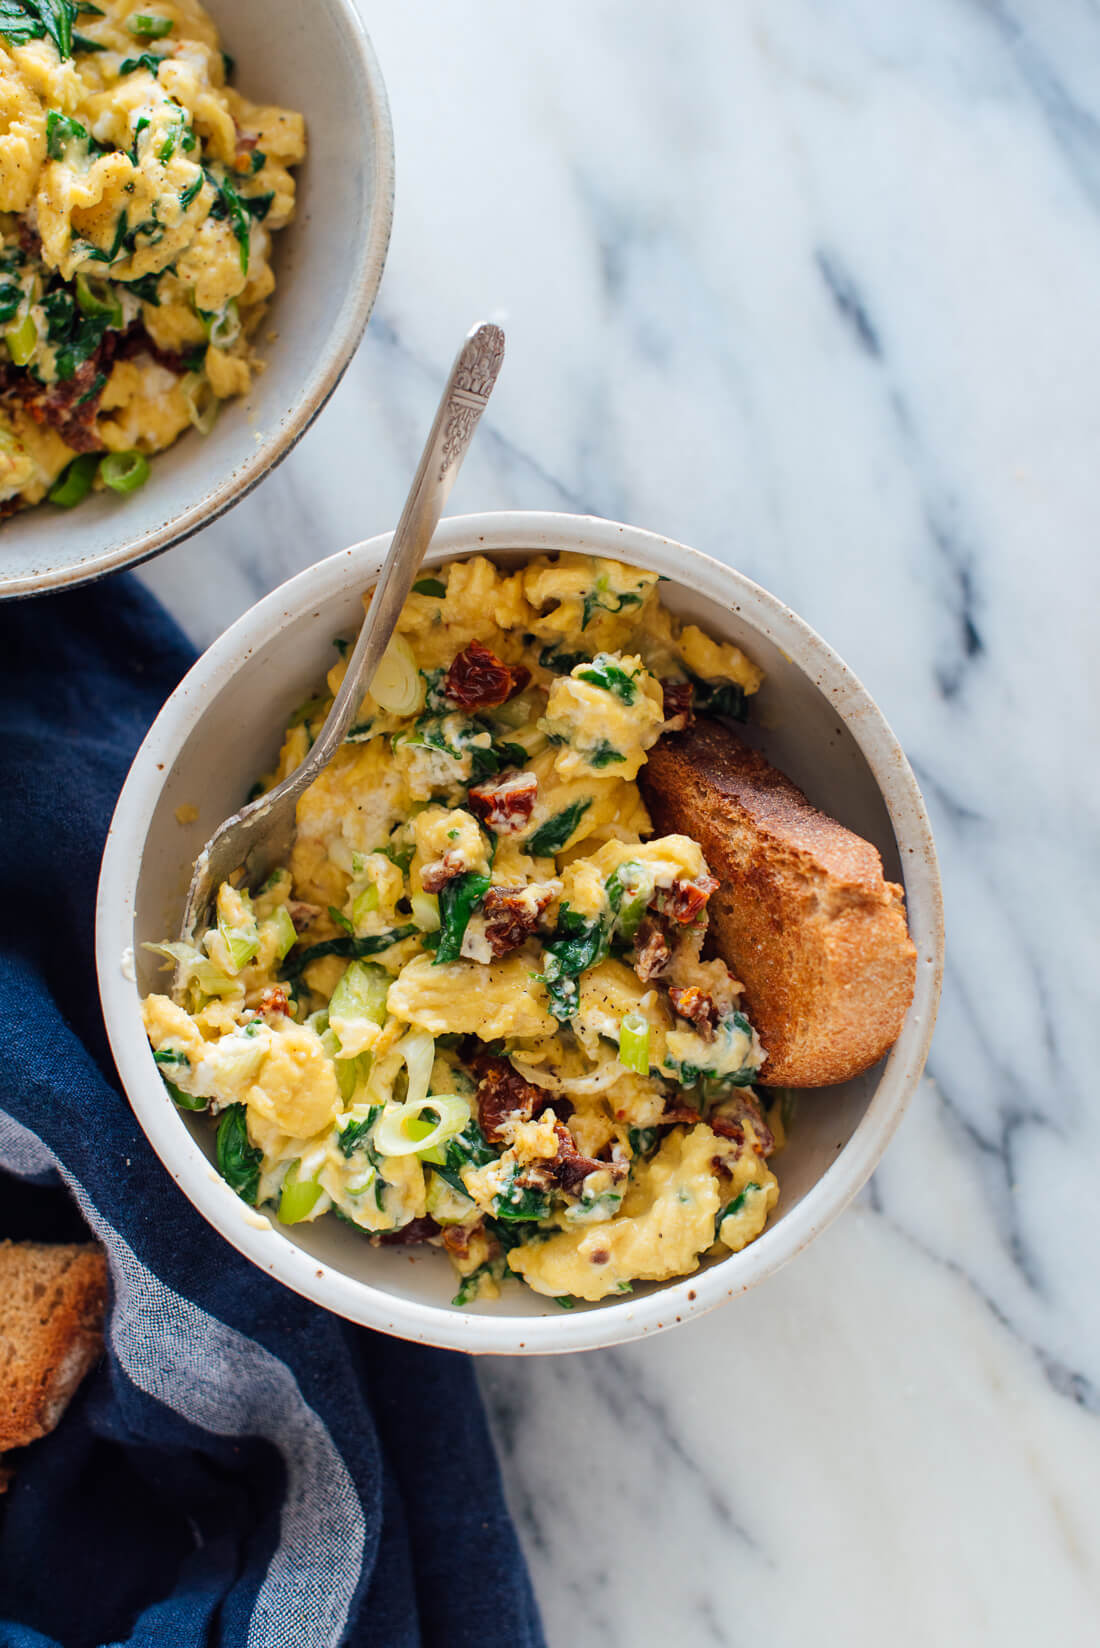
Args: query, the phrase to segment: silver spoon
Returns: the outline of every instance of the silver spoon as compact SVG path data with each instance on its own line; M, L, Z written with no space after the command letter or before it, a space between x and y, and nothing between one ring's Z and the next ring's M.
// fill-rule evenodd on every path
M182 940L189 941L207 924L219 885L243 868L246 883L257 886L289 855L295 833L297 800L336 754L376 673L499 372L504 352L504 334L495 324L481 324L471 329L456 358L367 614L349 660L347 670L326 721L306 760L282 783L223 822L196 859L181 929Z

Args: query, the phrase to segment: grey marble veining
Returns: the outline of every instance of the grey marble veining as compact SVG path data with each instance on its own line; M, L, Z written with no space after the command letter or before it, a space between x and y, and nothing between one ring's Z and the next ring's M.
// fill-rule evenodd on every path
M505 1476L555 1646L839 1642L877 1648L1095 1643L1100 1612L1099 1109L1092 1094L1097 1042L1097 456L1100 439L1100 12L1090 0L800 0L572 2L537 11L498 0L405 6L363 3L392 97L399 169L394 246L365 346L323 417L282 468L228 517L142 573L201 644L295 569L394 523L445 366L472 319L503 319L509 355L492 408L450 503L453 512L510 506L593 511L664 531L737 566L778 592L829 639L876 695L913 759L933 817L945 881L950 957L929 1077L869 1190L822 1240L769 1284L706 1319L644 1344L567 1359L483 1364Z

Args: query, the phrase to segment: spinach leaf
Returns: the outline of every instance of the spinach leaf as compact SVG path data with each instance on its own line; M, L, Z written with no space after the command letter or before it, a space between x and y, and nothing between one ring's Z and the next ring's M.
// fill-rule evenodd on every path
M569 674L576 666L589 661L589 654L578 652L574 653L555 651L552 645L547 645L539 654L538 662L540 666L558 673Z
M426 596L437 598L443 598L446 594L446 587L440 580L432 578L427 578L416 581L412 586L413 592Z
M469 1193L466 1189L461 1176L462 1170L469 1166L482 1166L498 1158L498 1152L488 1144L477 1122L471 1120L461 1134L447 1141L445 1148L445 1160L443 1164L432 1164L433 1170L457 1193L468 1197Z
M481 900L490 885L490 877L467 871L445 884L439 891L440 935L435 958L435 966L456 960L460 955L463 938L475 905Z
M135 295L139 300L159 307L159 298L157 290L162 272L148 274L135 281L127 282L127 289Z
M78 369L96 353L107 327L107 317L102 315L80 317L67 340L57 350L54 362L58 380L67 381L73 377Z
M6 322L12 319L18 311L23 295L21 287L8 283L1 283L0 288L0 323Z
M72 25L79 9L73 0L0 0L0 32L12 46L23 45L34 39L49 37L53 42L62 61L72 56Z
M634 704L637 693L637 680L611 660L607 654L597 654L590 666L578 672L577 679L600 687L616 696L627 706Z
M716 1217L715 1230L717 1234L725 1218L738 1214L743 1209L750 1193L756 1193L762 1188L754 1182L750 1182L728 1203L724 1209L720 1209Z
M447 1166L455 1168L471 1165L482 1166L495 1159L498 1153L489 1145L479 1124L471 1119L461 1133L448 1140L445 1153Z
M591 798L576 801L544 822L525 842L526 852L534 857L553 856L562 851L579 826L582 816L591 804Z
M206 176L217 192L217 196L210 209L210 217L219 220L228 220L239 246L241 272L247 274L249 265L250 217L244 203L230 179L226 176L220 180L207 170Z
M47 340L52 343L58 343L67 339L72 328L75 312L75 304L72 295L62 287L46 293L40 303L47 320Z
M641 605L642 599L641 593L627 592L620 595L607 589L608 581L606 577L602 577L597 580L595 587L583 599L582 630L587 627L596 611L603 611L616 614L631 606Z
M267 155L262 151L258 149L254 149L251 154L250 167L250 174L255 175L261 170L266 163Z
M94 245L87 245L87 254L93 261L102 262L110 264L116 259L126 236L128 224L128 215L125 209L121 212L117 222L112 244L109 250L105 252Z
M365 1119L354 1121L339 1133L339 1148L344 1158L350 1158L361 1144L365 1144L370 1130L381 1110L382 1106L371 1106Z
M284 968L281 977L284 982L296 981L311 963L329 955L350 959L361 959L378 953L417 932L415 925L409 924L382 934L359 938L344 936L313 945L292 958Z
M258 1198L260 1168L262 1161L262 1151L250 1144L247 1131L247 1113L244 1105L239 1103L229 1106L224 1112L217 1131L216 1154L218 1170L229 1185L247 1204L255 1206Z
M72 48L74 53L98 53L109 49L104 43L96 41L78 32L74 31L72 35Z
M524 1224L487 1216L484 1221L485 1228L498 1240L506 1252L520 1245L543 1240L546 1233L540 1231L536 1223Z
M463 1307L475 1299L479 1291L481 1277L492 1273L492 1261L486 1261L462 1279L457 1293L453 1297L450 1304L454 1307Z
M262 221L266 218L274 198L274 190L260 194L241 198L245 209L255 221Z
M600 740L588 754L586 759L593 768L601 769L611 764L624 762L627 758L606 740Z
M180 191L179 197L181 208L186 211L202 189L205 178L201 171L196 178Z
M628 1128L628 1140L634 1158L648 1158L655 1150L658 1138L658 1129L654 1127Z
M208 1101L206 1097L196 1097L185 1092L165 1076L162 1071L162 1078L171 1098L178 1108L192 1112L198 1112L207 1110Z
M527 750L524 746L518 743L508 741L494 742L493 751L500 757L502 766L526 767L529 759Z
M588 920L570 909L566 901L560 908L555 934L544 944L547 958L541 980L547 986L549 1011L560 1022L565 1023L576 1011L579 996L574 981L582 972L598 963L607 954L608 930L600 920Z
M165 60L166 54L157 54L146 52L134 57L127 58L119 65L119 76L124 75L140 68L147 69L156 78L158 74L160 63Z
M500 1191L494 1199L493 1207L496 1220L509 1223L532 1222L547 1217L550 1209L550 1196L548 1192L529 1189L516 1185L515 1180L520 1169L517 1163Z
M185 1052L173 1049L163 1049L154 1052L153 1056L156 1063L161 1066L183 1067L190 1068L190 1059Z
M85 127L80 122L51 109L46 116L47 144L47 151L49 158L57 160L62 159L69 144L74 141L81 141L97 148Z
M724 716L743 723L747 717L746 696L743 688L735 683L705 680L692 676L694 710L705 714Z

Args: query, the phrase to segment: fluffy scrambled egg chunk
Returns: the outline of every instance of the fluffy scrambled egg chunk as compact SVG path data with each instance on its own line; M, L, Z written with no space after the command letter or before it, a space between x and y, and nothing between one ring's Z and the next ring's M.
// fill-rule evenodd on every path
M760 676L740 651L693 632L662 606L654 574L579 555L541 558L515 571L474 555L421 577L400 618L390 668L377 675L340 752L299 800L291 860L254 893L228 882L219 890L214 923L195 944L157 946L175 971L173 992L148 995L143 1012L153 1054L177 1104L217 1117L219 1169L243 1198L292 1224L334 1211L374 1241L389 1233L446 1247L460 1279L456 1306L495 1295L504 1279L521 1278L542 1295L596 1301L694 1270L704 1256L736 1251L762 1231L779 1192L767 1161L775 1140L750 1085L766 1055L739 1005L741 988L720 960L704 957L708 900L716 885L699 844L686 834L655 838L635 781L653 743L690 711L693 695L736 704ZM344 674L342 658L291 717L270 786L295 770L319 733Z
M92 454L158 453L192 425L207 432L222 400L248 393L257 363L251 343L275 284L270 237L295 214L293 168L305 155L304 121L294 111L248 102L230 83L232 68L213 23L197 0L167 0L150 12L140 0L105 0L72 20L65 6L24 8L0 15L0 425L0 515L37 502L54 489L56 502L72 504L91 487L145 476L148 466L96 467ZM54 449L43 453L27 437L28 422L54 436ZM79 457L68 486L53 483Z

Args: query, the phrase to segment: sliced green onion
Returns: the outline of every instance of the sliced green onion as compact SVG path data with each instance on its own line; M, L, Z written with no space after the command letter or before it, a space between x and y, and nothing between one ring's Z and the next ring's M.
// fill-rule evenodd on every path
M339 1092L345 1104L351 1103L361 1085L368 1080L374 1056L368 1051L353 1057L341 1057L337 1054L333 1060Z
M285 905L278 905L264 924L274 926L276 935L276 953L280 961L284 959L297 940L297 933L289 913Z
M35 353L38 341L38 334L34 318L28 311L16 325L7 329L4 334L4 339L13 364L20 367L27 365Z
M396 1157L415 1154L430 1159L430 1153L437 1146L462 1132L472 1118L468 1100L456 1095L427 1095L420 1100L400 1105L387 1105L375 1127L374 1140L377 1150L384 1156ZM425 1127L421 1120L421 1111L429 1109L436 1113L437 1121Z
M435 1045L433 1036L424 1029L409 1030L395 1049L405 1060L407 1072L406 1105L418 1106L428 1093L435 1056Z
M230 299L221 312L212 318L207 328L207 335L211 344L218 348L225 349L232 345L240 335L241 327L238 307L235 300Z
M80 503L90 491L100 461L99 454L93 452L79 455L69 463L48 494L49 501L64 508L70 508Z
M239 925L235 926L229 924L223 917L219 916L217 926L229 956L232 970L236 974L255 957L259 948L259 936L257 923L251 916Z
M441 922L438 896L421 891L410 894L413 920L422 932L433 932L439 929Z
M619 1061L626 1070L645 1075L649 1068L650 1025L644 1015L637 1011L631 1011L623 1017L620 1027L619 1048Z
M161 1071L162 1079L171 1098L178 1108L188 1111L197 1112L206 1110L208 1103L208 1098L194 1096L185 1092L165 1076Z
M370 686L370 692L380 707L390 713L404 716L413 714L422 704L424 687L412 649L403 636L395 633L386 648Z
M141 487L149 478L151 467L148 458L139 451L131 450L122 452L112 452L104 456L99 466L99 472L104 484L119 494L129 494Z
M452 1185L436 1174L431 1173L426 1191L426 1212L441 1225L461 1225L476 1212L476 1204L468 1197L455 1190Z
M322 1188L317 1179L299 1180L298 1173L301 1164L299 1158L291 1163L283 1183L277 1215L282 1223L291 1224L303 1221L309 1217L322 1193Z
M194 372L186 375L179 383L186 402L191 423L202 434L208 434L212 429L220 411L220 403L204 373Z
M174 24L172 19L154 14L137 13L130 16L126 23L127 30L134 36L141 39L160 39L166 37L172 31Z
M81 312L88 316L104 316L109 326L119 329L122 325L122 306L117 294L109 282L89 276L81 272L76 275L75 283L76 299Z
M352 924L353 930L357 930L365 921L368 916L379 908L379 895L377 885L372 883L363 890L355 899L352 908Z
M366 962L352 960L338 982L329 1003L329 1021L336 1029L336 1021L366 1020L381 1027L385 1022L387 1014L386 999L392 979L380 966Z

